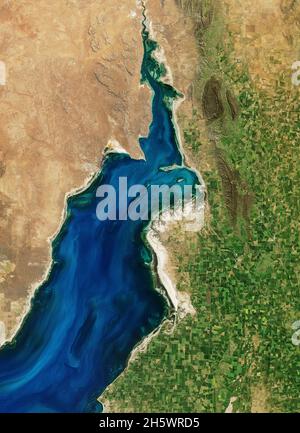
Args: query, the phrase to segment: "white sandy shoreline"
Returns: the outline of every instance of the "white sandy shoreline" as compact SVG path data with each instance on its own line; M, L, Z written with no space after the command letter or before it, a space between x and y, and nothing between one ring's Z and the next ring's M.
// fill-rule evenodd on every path
M154 252L157 258L157 264L156 271L158 275L159 279L171 302L176 312L178 309L178 305L179 301L178 300L176 287L168 274L167 269L168 259L168 255L167 251L160 241L157 233L152 227L147 233L147 240L149 244Z
M190 302L189 294L185 293L179 293L176 288L176 283L171 280L167 268L169 258L169 254L161 242L159 236L159 231L154 227L155 223L154 220L148 229L146 237L149 244L157 258L157 262L156 271L159 279L162 284L165 291L176 312L178 311L180 304L184 305L184 311L183 315L190 314L195 315L196 311ZM114 384L120 377L124 375L132 362L138 354L147 350L148 345L154 336L158 335L165 322L165 319L158 328L149 335L143 339L143 341L134 348L130 355L129 360L125 369L106 389L106 390ZM176 112L185 98L184 96L181 98L173 101L173 122L179 145L179 150L183 158L183 166L184 164L185 158L180 131L177 119ZM167 63L163 48L153 53L158 61L163 61L166 68L167 74L164 81L169 84L173 84L172 72ZM147 18L148 29L152 39L156 41L155 36L151 22L147 16L147 11L144 12ZM197 176L201 184L205 189L205 183L200 173L194 168L189 167ZM103 411L106 412L105 405L101 400L101 396L99 396L98 401L100 401L103 406Z

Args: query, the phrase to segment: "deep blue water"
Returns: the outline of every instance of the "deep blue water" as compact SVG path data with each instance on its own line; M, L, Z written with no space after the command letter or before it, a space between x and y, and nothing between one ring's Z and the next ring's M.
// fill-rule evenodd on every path
M178 96L175 89L159 81L165 69L153 59L152 54L157 45L151 40L143 23L144 57L141 70L142 80L153 89L152 112L153 117L148 137L139 140L147 160L135 160L126 154L111 154L105 160L101 171L86 190L68 199L66 221L53 243L53 264L48 278L35 293L30 310L15 338L0 350L0 412L80 412L101 410L101 405L95 400L102 392L124 369L133 348L147 335L159 326L169 311L165 298L154 288L156 284L152 270L153 255L143 240L147 222L139 221L99 221L96 216L96 207L99 201L96 197L96 189L103 184L113 185L118 189L119 176L128 177L128 185L141 184L148 187L152 184L176 184L180 179L185 185L199 183L195 173L182 166L168 171L160 170L164 167L183 164L172 120L172 100Z

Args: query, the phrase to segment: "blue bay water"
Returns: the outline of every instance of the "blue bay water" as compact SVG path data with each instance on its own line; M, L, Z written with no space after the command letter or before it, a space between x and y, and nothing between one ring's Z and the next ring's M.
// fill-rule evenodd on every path
M120 177L127 177L128 185L141 184L146 186L167 184L171 186L179 182L188 185L198 184L197 175L183 165L183 159L179 149L172 117L172 105L174 98L179 96L173 88L161 82L159 78L163 73L163 66L153 59L152 54L157 44L151 40L143 22L144 57L141 70L142 80L153 89L152 118L148 137L139 139L146 160L135 160L126 154L111 154L106 157L101 170L90 185L82 192L69 198L67 204L67 215L62 228L53 243L53 263L48 278L38 289L33 297L30 310L15 338L0 350L0 412L81 412L102 410L97 398L103 391L126 367L131 351L145 337L160 325L168 313L168 306L165 298L155 289L156 283L152 270L153 254L144 241L147 223L143 221L99 221L96 216L96 208L99 201L96 197L96 190L100 185L109 184L118 187ZM166 171L161 168L173 166L179 167Z

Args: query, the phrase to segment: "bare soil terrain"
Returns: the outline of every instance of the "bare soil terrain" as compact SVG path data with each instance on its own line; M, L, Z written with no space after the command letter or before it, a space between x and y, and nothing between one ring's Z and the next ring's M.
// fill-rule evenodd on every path
M6 337L10 337L25 307L30 292L45 275L50 261L50 239L59 228L66 193L81 187L100 167L103 151L110 140L116 140L134 157L143 157L138 145L138 137L147 133L150 117L150 91L145 87L140 86L140 68L143 52L141 36L141 11L135 0L112 1L74 0L41 0L37 2L30 0L0 0L0 60L6 67L6 82L0 88L0 320L4 326Z

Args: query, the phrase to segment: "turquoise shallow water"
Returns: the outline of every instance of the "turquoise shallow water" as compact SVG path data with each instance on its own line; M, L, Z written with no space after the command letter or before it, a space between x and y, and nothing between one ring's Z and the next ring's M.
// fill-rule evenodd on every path
M144 45L144 57L141 70L142 80L153 89L152 112L153 117L148 136L139 140L145 155L145 160L135 160L125 154L111 154L105 159L102 169L88 188L82 192L69 198L67 204L67 216L62 228L53 243L52 268L48 278L35 293L30 310L14 340L0 349L0 412L81 412L102 410L96 399L111 382L124 370L131 352L140 341L159 326L169 311L165 298L156 290L151 267L152 253L143 240L147 223L143 221L99 221L96 216L96 208L99 201L96 197L96 190L102 184L112 184L118 191L119 177L127 177L128 185L141 184L148 188L152 185L173 185L179 182L183 185L199 184L196 174L184 166L172 119L172 101L179 95L173 88L159 81L165 69L153 59L152 54L157 44L150 40L144 21L142 34ZM166 171L161 168L174 166L180 167Z

